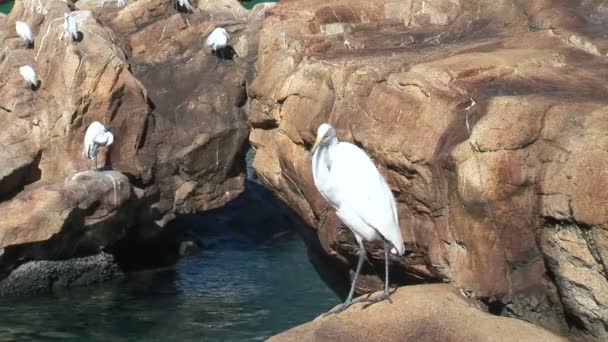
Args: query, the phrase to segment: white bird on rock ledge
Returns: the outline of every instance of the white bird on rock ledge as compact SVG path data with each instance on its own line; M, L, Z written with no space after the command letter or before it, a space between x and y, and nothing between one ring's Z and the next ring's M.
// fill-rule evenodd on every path
M400 256L404 254L405 248L399 227L396 203L390 188L371 160L364 151L355 145L347 142L339 142L335 130L331 125L324 123L318 128L316 140L312 149L312 167L314 183L321 194L335 210L337 215L342 221L353 233L359 245L359 259L348 297L344 303L326 314L341 312L356 302L378 302L385 299L391 302L389 290L389 249ZM363 241L373 241L380 240L384 242L385 260L385 288L383 294L374 298L352 299L356 282L366 255L366 251Z
M19 36L24 42L26 47L30 47L32 45L33 41L33 35L32 31L30 27L27 23L20 21L16 21L15 25L16 31Z
M94 159L95 167L95 171L97 168L97 156L98 150L100 146L109 146L113 143L114 139L113 135L104 125L99 122L95 121L89 125L85 134L84 143L83 156L88 160Z
M217 27L219 28L215 28L207 38L206 43L207 46L211 47L213 52L219 52L223 53L224 49L228 47L230 37L226 30L221 27Z
M78 24L75 18L70 15L72 14L64 13L64 28L66 31L71 37L74 42L78 40L79 33L78 28Z
M192 12L193 10L193 8L189 0L177 0L176 6L177 5L181 8L187 12Z
M19 72L26 82L31 86L32 90L36 90L38 86L38 81L37 76L35 71L31 66L27 65L26 65L19 68Z

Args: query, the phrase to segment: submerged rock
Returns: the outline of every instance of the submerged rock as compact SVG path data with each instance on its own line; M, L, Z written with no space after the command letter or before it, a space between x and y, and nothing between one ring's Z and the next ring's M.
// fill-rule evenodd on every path
M260 179L316 230L301 228L318 269L344 296L356 263L356 241L332 213L322 226L319 219L326 204L313 186L309 153L317 127L327 120L337 128L338 138L361 145L386 177L397 198L401 229L406 245L406 255L392 265L393 280L401 284L448 281L472 297L484 301L498 314L522 318L562 334L603 339L608 337L607 227L608 223L606 153L608 93L605 84L608 68L603 4L599 2L527 1L453 1L441 0L400 2L334 1L283 1L268 10L261 35L256 79L250 88L252 133L249 140L256 149L254 166ZM382 289L383 255L380 245L373 244L356 291L362 293Z
M386 341L415 342L452 341L456 342L465 341L566 341L568 340L522 320L494 316L483 312L449 285L417 285L398 288L392 296L393 304L386 301L374 304L366 308L364 303L354 305L342 313L319 318L270 338L268 342L345 341Z
M51 261L47 260L31 261L21 265L16 269L6 278L0 281L0 295L21 295L45 292L58 289L77 286L89 285L106 281L120 277L124 275L113 256L103 253L96 255L66 260L55 260Z

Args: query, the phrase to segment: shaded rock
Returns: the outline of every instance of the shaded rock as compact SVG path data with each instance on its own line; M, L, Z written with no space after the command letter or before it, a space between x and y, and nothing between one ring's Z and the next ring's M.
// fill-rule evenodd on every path
M398 288L392 296L393 304L384 301L362 309L365 304L356 304L340 314L319 318L270 338L268 341L372 341L492 341L566 341L568 340L522 320L493 316L478 309L455 289L448 285L423 285Z
M112 256L101 252L100 254L91 256L66 260L59 260L49 261L45 260L37 261L31 261L21 265L16 269L6 278L0 281L0 295L22 295L34 293L38 293L70 287L88 285L103 282L123 276L123 273Z
M257 76L250 88L252 133L249 140L256 149L254 166L260 179L316 230L302 229L312 253L333 280L332 286L345 296L356 262L357 244L332 213L321 227L319 218L326 205L313 185L308 152L319 124L327 120L338 129L338 138L363 146L389 182L397 198L402 235L406 244L406 255L393 265L394 280L401 284L448 281L491 306L496 314L523 318L557 332L603 339L608 336L605 296L608 284L603 254L607 255L605 191L598 191L605 183L607 92L603 84L608 68L603 52L608 37L602 33L603 11L601 2L538 1L383 1L379 3L304 0L282 2L268 10L260 38ZM371 244L368 256L372 263L357 286L358 294L382 289L383 252L378 244ZM565 229L578 238L576 244L563 242L559 232ZM574 256L584 252L592 256L587 263L575 262Z

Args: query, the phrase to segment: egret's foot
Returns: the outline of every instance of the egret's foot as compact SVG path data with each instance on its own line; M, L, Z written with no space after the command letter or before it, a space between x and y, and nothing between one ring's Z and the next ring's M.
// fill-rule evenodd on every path
M324 314L321 316L324 317L333 314L337 314L345 310L354 304L356 304L362 302L367 302L369 298L367 298L360 297L353 300L345 302L339 306Z
M342 312L356 302L350 301L348 302L346 302L323 314L322 317L325 317L333 314L337 314Z
M385 291L384 293L376 297L371 298L367 298L361 299L361 302L365 302L369 303L367 304L363 307L364 309L376 303L386 300L390 303L392 304L393 302L388 291Z

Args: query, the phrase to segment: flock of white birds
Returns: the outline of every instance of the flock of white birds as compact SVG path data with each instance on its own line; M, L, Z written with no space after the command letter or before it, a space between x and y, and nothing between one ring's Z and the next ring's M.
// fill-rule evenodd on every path
M110 146L114 140L112 133L100 122L95 121L89 125L85 134L83 156L90 160L95 160L95 169L97 169L97 155L98 149L102 146ZM209 35L206 41L206 45L214 52L219 51L228 47L230 37L226 30L221 27L217 27ZM64 13L64 34L66 34L71 38L73 42L77 42L80 36L78 20L70 13ZM23 41L26 48L32 48L34 41L34 35L31 28L27 23L20 21L16 21L15 26L17 34ZM37 74L33 67L29 65L19 66L19 73L31 88L32 90L36 90L39 85ZM193 12L193 7L188 0L176 0L175 5L188 12ZM118 6L123 6L126 4L125 0L118 0Z
M333 209L341 220L354 234L359 246L359 257L355 273L348 296L345 302L328 313L338 313L358 302L377 302L383 300L391 301L389 289L389 250L394 254L403 255L405 249L400 230L395 199L387 183L368 156L362 149L351 143L338 141L336 131L330 124L324 123L318 129L315 143L312 148L312 167L314 183L320 193ZM374 298L360 298L353 300L356 281L367 253L363 241L383 241L385 253L385 288L383 294ZM102 124L96 121L90 124L85 134L83 156L90 160L95 159L95 169L97 169L97 152L100 146L110 146L114 140L112 133ZM206 45L216 52L228 47L230 36L224 28L218 27L213 30L206 40ZM34 40L31 28L24 22L16 21L16 31L27 47L31 47ZM76 42L79 35L77 20L67 12L64 16L64 29ZM19 68L20 73L33 90L39 85L36 73L31 66L26 65ZM176 5L188 11L193 11L189 0L177 0Z

